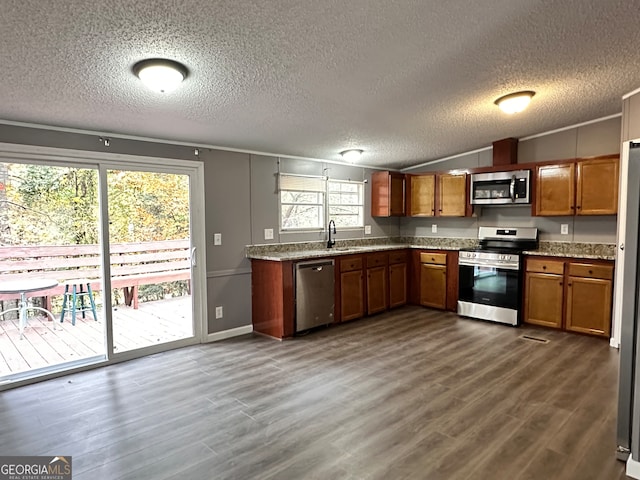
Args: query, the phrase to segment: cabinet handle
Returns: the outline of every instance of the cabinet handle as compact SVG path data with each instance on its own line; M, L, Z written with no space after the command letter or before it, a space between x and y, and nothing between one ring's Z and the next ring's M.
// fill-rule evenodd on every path
M588 271L589 274L593 274L593 271L591 270Z
M542 269L543 267L543 270L546 270L547 266L545 265L543 265Z
M572 283L568 283L568 286L571 287L572 285Z
M563 282L559 282L559 285L562 286L563 284Z
M575 208L580 209L581 209L581 206L578 206Z

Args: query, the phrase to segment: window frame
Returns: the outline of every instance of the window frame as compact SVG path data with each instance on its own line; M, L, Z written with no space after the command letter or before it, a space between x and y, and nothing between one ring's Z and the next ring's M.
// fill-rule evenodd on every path
M309 232L320 232L325 230L325 224L327 216L326 207L327 209L327 194L326 177L321 176L280 173L278 177L278 200L279 232L284 233ZM299 206L314 206L319 207L320 225L311 227L285 227L283 223L283 207L289 205L294 207ZM306 203L282 202L282 196L283 192L308 193L314 193L322 197L319 203ZM317 186L320 182L324 187L321 191Z
M357 230L364 229L365 218L364 211L365 201L364 197L365 193L365 182L363 181L346 180L338 179L327 179L327 193L326 195L327 209L326 208L328 222L333 219L335 221L331 214L331 207L357 207L359 211L358 215L359 225L340 226L336 221L336 230L346 231L349 230ZM351 194L355 193L359 196L358 203L353 204L343 203L331 203L331 197L330 183L357 185L357 192L338 192L341 193ZM349 215L348 213L343 216ZM352 217L355 214L351 214Z
M278 173L278 203L279 229L280 233L326 232L328 222L335 219L330 213L331 207L358 207L359 225L336 225L336 230L344 231L355 230L363 230L365 221L365 181L334 179L325 176ZM320 226L290 227L284 227L283 209L288 206L313 206L319 208ZM359 196L358 203L332 203L330 199L332 183L357 185L357 192L333 192L336 193L355 194ZM312 203L283 202L283 192L308 193L316 193L319 197L319 202Z

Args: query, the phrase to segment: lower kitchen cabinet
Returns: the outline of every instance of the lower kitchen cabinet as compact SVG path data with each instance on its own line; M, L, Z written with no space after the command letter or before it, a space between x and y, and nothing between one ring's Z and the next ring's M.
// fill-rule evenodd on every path
M389 275L389 308L394 308L407 304L407 251L399 251L389 253L389 265L388 269Z
M576 263L570 263L568 270L566 326L567 330L609 337L611 326L612 296L613 265L596 265Z
M364 309L364 291L363 256L350 257L340 258L339 262L340 304L340 317L341 321L347 321L363 317L365 312Z
M562 329L564 289L564 262L551 260L528 260L526 265L525 286L524 321L528 323Z
M420 305L436 308L446 309L447 305L447 277L446 254L440 253L428 253L424 252L420 254Z
M367 313L369 315L385 311L388 307L387 297L388 287L388 255L385 251L378 253L373 253L366 255L366 271Z
M528 323L606 337L610 336L611 322L613 268L612 262L583 262L575 260L555 260L539 258L527 258L526 264L524 310L523 321Z

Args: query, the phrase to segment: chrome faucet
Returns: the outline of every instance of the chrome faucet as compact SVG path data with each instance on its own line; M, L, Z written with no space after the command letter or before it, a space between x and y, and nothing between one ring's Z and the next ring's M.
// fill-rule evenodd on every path
M335 240L332 240L331 233L332 235L332 225L333 227L333 232L334 236L336 233L336 229L334 220L330 220L328 226L328 235L327 248L332 248L335 244Z

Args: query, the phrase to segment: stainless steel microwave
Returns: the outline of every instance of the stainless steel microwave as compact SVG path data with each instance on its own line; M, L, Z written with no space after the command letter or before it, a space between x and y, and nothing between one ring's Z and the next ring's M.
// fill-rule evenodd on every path
M471 174L470 203L474 205L495 205L526 204L530 204L530 170L519 170L515 171L497 172L475 174Z

